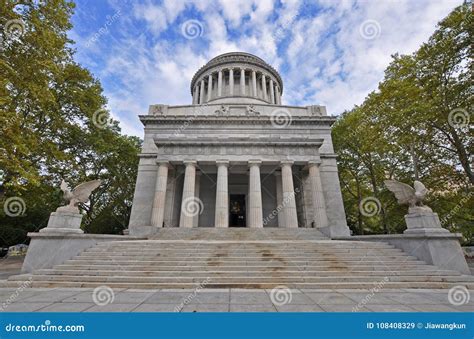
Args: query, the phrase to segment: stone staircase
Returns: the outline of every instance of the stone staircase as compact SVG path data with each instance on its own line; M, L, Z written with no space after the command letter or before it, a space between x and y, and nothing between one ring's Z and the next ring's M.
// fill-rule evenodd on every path
M118 288L193 288L200 285L204 288L271 288L282 285L292 288L313 288L318 289L333 288L350 289L371 288L377 285L386 288L448 288L459 284L474 289L474 277L463 275L454 271L443 270L420 261L385 243L354 241L339 241L329 240L315 229L211 229L162 229L157 236L148 240L104 242L86 250L76 257L52 268L39 270L33 274L31 287L95 287L103 285ZM9 284L24 282L26 274L9 278Z

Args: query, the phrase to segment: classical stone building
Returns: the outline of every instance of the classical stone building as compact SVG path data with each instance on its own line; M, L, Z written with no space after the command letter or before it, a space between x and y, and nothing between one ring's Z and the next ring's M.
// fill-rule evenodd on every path
M322 106L299 107L281 105L283 83L277 71L258 57L244 53L228 53L212 59L196 73L191 82L192 104L179 106L151 105L148 115L140 117L145 127L145 138L141 155L128 235L81 234L80 225L82 215L62 208L51 214L48 227L29 235L31 241L22 270L33 274L12 276L7 283L16 286L28 279L28 287L81 287L151 289L176 288L261 288L354 289L372 289L375 282L383 282L383 288L474 288L474 283L459 243L460 236L443 229L437 215L425 206L411 206L406 216L407 230L402 234L351 236L346 224L330 127L335 121Z
M303 107L281 105L284 86L279 73L262 59L249 53L234 52L217 56L198 70L192 79L190 89L193 104L174 106L159 104L150 106L148 115L139 116L145 128L144 144L141 154L129 229L131 235L148 236L156 233L160 227L190 228L195 227L246 227L317 228L330 237L348 235L336 163L331 137L331 126L336 118L327 115L325 106L316 105Z

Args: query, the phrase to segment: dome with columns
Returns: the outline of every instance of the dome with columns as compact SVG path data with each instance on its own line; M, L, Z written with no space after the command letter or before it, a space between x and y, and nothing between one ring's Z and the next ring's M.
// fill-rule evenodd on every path
M281 95L283 91L283 85L282 80L279 74L275 69L260 58L252 54L241 52L233 52L220 55L212 59L205 65L198 70L191 81L191 92L193 99L193 104L199 105L208 103L212 104L227 103L258 103L273 104L277 105L281 104Z

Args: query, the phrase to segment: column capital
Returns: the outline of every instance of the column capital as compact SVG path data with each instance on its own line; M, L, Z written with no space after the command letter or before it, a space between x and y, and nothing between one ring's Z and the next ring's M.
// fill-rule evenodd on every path
M193 165L192 166L196 167L197 163L197 161L193 160L185 160L184 159L183 164L187 166L189 165Z
M166 167L170 168L173 166L169 163L170 162L166 160L156 159L156 164L159 166L168 166Z
M229 164L229 160L222 159L220 160L216 160L216 164L217 166L221 166L223 165L228 166Z
M282 160L284 161L280 161L280 165L282 166L286 166L288 165L290 166L294 164L294 161L290 160Z
M262 163L262 161L260 160L250 160L249 159L248 164L249 167L253 166L257 165L255 166L260 166Z
M317 166L318 168L321 164L321 161L311 160L313 161L308 161L307 165L309 166L307 167Z

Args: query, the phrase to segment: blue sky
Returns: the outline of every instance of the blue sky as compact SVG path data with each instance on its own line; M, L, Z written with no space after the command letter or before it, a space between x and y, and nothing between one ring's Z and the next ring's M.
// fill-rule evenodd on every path
M336 115L361 103L368 93L375 89L394 53L411 54L431 35L439 21L463 1L457 0L399 0L347 1L325 0L318 1L262 0L204 0L184 1L176 0L154 1L108 0L77 0L76 10L72 19L74 27L68 36L75 41L76 60L91 71L101 82L109 102L108 107L125 134L143 136L142 126L138 118L138 114L146 114L148 105L158 103L174 105L191 103L189 84L194 73L211 58L224 52L241 51L252 53L262 58L279 70L284 82L283 104L298 105L318 104L327 106L329 114Z

